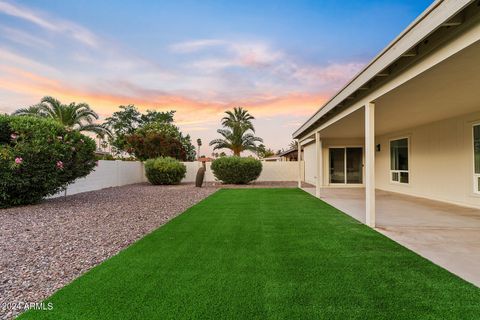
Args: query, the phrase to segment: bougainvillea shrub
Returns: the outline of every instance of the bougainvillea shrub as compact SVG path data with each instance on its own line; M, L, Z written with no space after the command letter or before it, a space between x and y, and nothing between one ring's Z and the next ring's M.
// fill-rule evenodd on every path
M94 140L76 131L69 131L55 121L36 117L0 115L0 207L4 208L11 206L36 203L46 196L52 195L60 191L78 178L86 176L94 169L96 162L94 153L96 148Z

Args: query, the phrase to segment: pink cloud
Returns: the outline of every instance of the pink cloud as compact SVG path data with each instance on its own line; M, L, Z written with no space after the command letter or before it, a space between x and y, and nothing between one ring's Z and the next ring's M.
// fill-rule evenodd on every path
M171 94L154 90L148 90L131 86L122 94L77 87L72 87L54 79L50 78L19 68L0 65L0 89L18 93L27 93L39 100L43 95L53 95L66 102L75 101L89 103L101 113L106 114L113 112L118 105L127 104L136 104L145 108L165 110L176 109L179 121L194 121L200 123L217 119L224 110L238 105L243 106L260 116L287 114L303 115L311 112L326 100L327 96L301 93L293 93L282 95L273 94L224 102L200 100L185 96Z
M307 83L311 83L336 85L340 83L343 84L351 78L357 73L364 67L364 62L348 62L343 64L337 63L330 64L325 67L314 67L310 68L300 67L295 68L294 76L298 79Z
M268 44L260 41L229 41L218 39L204 39L174 44L170 48L174 53L187 54L195 53L200 51L204 51L213 47L222 49L225 52L219 56L199 60L192 63L193 66L200 69L218 69L236 66L245 67L257 67L271 64L283 57L283 53L277 50L273 50Z

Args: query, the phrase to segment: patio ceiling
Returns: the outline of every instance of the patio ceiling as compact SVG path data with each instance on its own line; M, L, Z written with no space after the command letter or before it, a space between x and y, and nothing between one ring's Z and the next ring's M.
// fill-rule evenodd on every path
M480 55L480 42L477 42L395 89L380 97L375 101L376 107L376 136L409 128L473 112L480 110L480 95L478 85L480 81L480 64L477 59ZM330 126L322 131L322 137L329 138L351 138L364 136L364 109L362 108Z

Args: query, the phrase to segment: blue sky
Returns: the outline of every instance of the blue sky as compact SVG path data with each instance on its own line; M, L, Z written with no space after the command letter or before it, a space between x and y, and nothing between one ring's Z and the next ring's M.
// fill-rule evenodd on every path
M213 139L223 111L234 106L245 106L257 119L257 133L264 138L267 146L278 149L288 146L292 132L428 6L430 1L199 1L25 1L0 0L0 111L7 112L35 103L44 95L52 95L66 102L86 102L104 117L112 113L118 105L133 103L142 109L177 110L177 123L195 139L199 137L206 141Z

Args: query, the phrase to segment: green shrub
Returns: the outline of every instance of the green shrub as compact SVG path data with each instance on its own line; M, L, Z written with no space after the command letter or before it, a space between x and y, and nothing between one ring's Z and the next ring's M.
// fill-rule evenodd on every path
M166 185L179 184L186 174L186 166L175 159L170 157L158 157L160 158L150 159L145 162L146 175L149 182L155 185Z
M96 163L94 154L95 148L95 141L75 131L67 131L63 126L52 120L35 117L0 115L0 207L4 208L10 206L35 203L47 196L55 194L80 177L88 175L93 169Z
M230 157L222 157L214 160L211 166L213 172L216 178L224 183L229 184L246 184L257 179L262 171L262 163L258 160L250 157L244 158L236 156Z

